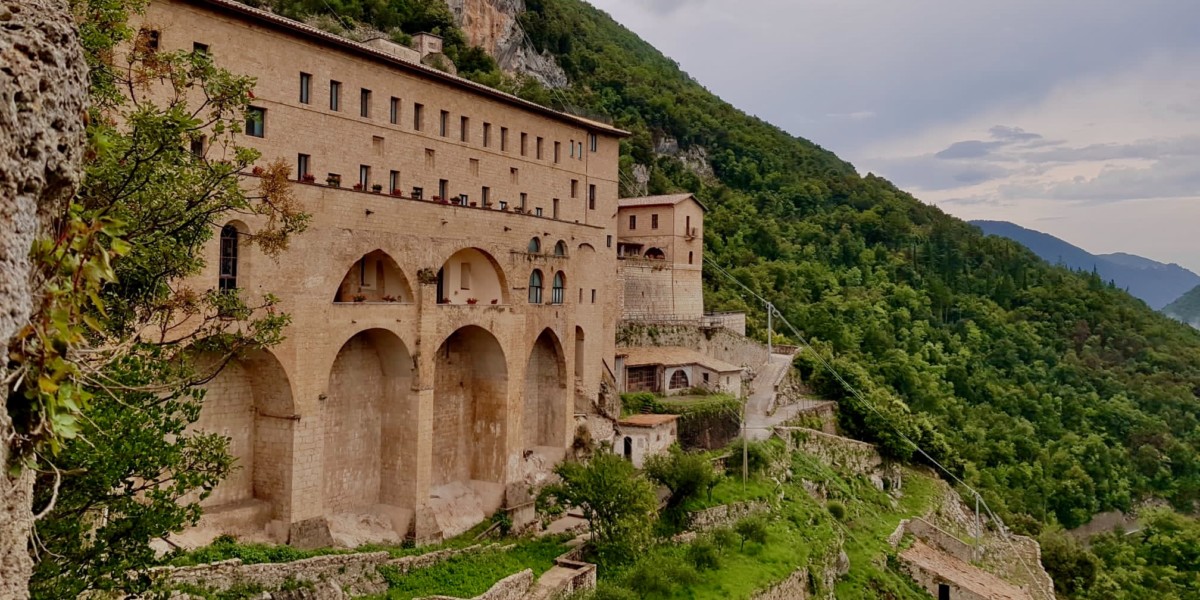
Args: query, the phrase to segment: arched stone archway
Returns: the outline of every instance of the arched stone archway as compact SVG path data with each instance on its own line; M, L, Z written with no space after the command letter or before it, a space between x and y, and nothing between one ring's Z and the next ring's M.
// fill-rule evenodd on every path
M498 262L488 253L477 248L464 248L451 255L444 263L438 272L437 291L439 304L469 304L472 298L480 305L494 304L508 304L506 277Z
M290 477L295 406L288 377L281 364L269 351L259 350L228 362L205 386L205 395L199 417L192 430L218 434L229 438L229 452L235 458L237 469L221 482L201 504L205 508L240 504L251 505L258 501L268 503L270 518L280 518L286 509L285 486ZM216 357L201 357L196 360L201 369L215 368Z
M324 509L327 515L356 512L389 512L387 508L413 509L415 502L416 469L417 403L413 387L413 362L405 343L392 332L381 329L371 329L356 334L341 347L330 372L327 394L322 406L324 428L322 473ZM389 515L398 534L406 533L409 514L390 511Z
M565 359L560 342L550 329L544 329L534 344L527 363L524 391L523 424L523 437L525 449L541 446L561 448L566 446L565 418L568 407L568 389L566 383Z
M654 260L664 260L666 257L665 252L661 249L656 247L652 247L647 250L644 255L644 258Z
M508 371L503 350L497 339L485 329L472 325L457 330L443 342L437 352L434 379L434 415L432 485L436 486L459 482L498 482L502 480L505 461L504 440L507 428L507 405Z
M392 257L381 250L374 250L355 261L348 269L335 294L334 303L353 302L358 298L368 302L413 302L413 292L403 272Z

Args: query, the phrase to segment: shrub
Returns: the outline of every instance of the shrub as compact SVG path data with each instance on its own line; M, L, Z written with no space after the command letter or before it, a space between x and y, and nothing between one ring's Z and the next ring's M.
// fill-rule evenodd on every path
M742 519L736 523L734 530L741 540L740 549L744 551L746 542L748 541L762 545L766 544L768 537L768 530L766 522L762 517L756 516L751 516Z
M638 594L638 598L670 596L677 587L692 585L698 581L699 577L695 569L677 560L665 560L657 559L641 561L625 575L625 585Z
M673 509L679 507L688 500L697 497L714 483L717 475L709 462L703 455L683 452L678 446L672 446L667 454L655 455L647 458L644 469L646 476L671 490L671 495L667 501L667 509Z
M689 548L687 554L688 559L695 568L700 571L711 570L715 570L720 568L720 551L716 544L711 539L705 538L701 538L694 542Z
M592 595L590 596L590 600L639 600L640 596L634 592L624 587L615 584L603 582L599 584Z
M829 501L826 505L827 510L833 518L839 521L845 521L847 514L847 509L843 503L836 501Z
M727 473L731 475L740 475L742 471L743 447L744 445L747 460L748 470L752 475L766 471L775 460L779 453L779 447L769 441L745 441L740 439L734 441L729 447L729 456L725 461Z
M723 550L733 547L739 543L739 536L732 528L726 527L721 527L712 531L710 534L712 540L716 546Z

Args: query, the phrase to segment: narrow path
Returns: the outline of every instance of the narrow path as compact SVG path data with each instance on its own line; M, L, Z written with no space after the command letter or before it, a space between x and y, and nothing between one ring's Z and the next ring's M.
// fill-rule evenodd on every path
M785 377L792 364L792 356L787 354L772 354L751 383L751 392L746 405L746 421L747 437L752 440L765 440L771 436L771 428L787 422L799 414L826 404L825 401L804 400L773 410L777 406L776 397L776 387Z

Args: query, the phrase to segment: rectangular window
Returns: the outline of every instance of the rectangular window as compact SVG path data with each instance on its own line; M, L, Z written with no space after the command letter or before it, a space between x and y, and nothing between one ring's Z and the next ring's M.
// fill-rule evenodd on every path
M578 189L578 185L579 181L572 178L570 186L570 198L577 198Z
M248 107L245 133L248 135L261 138L265 136L265 117L266 109L257 107Z
M556 164L560 162L561 147L561 143L555 140L554 145L554 161Z
M311 84L312 78L311 74L301 72L299 82L299 101L303 104L311 104Z
M481 189L481 198L482 206L486 207L490 205L490 187L484 185Z
M199 136L192 139L190 143L190 150L193 155L197 157L203 157L205 153L206 140L206 136Z
M577 156L578 160L582 160L583 158L584 153L583 148L583 142L579 142L578 145L578 151Z
M400 172L393 170L389 174L389 193L395 193L400 191Z
M510 177L511 183L515 185L519 185L519 169L516 167L511 167L510 170Z
M333 111L340 111L340 99L341 83L337 81L330 81L330 109Z
M370 176L370 167L366 165L360 165L360 171L359 184L361 189L365 190L368 188Z
M591 152L596 152L598 148L598 139L596 134L589 134L589 143Z
M436 168L436 155L434 150L427 148L425 151L425 164L427 169L432 169Z
M596 184L589 184L588 199L589 209L595 210L596 206Z
M439 135L445 138L448 134L449 112L444 110L440 112L439 131Z
M448 200L448 180L443 179L439 181L439 197L442 199Z
M522 132L520 136L520 156L527 156L527 141L528 137L526 133Z
M423 131L423 104L418 103L414 103L413 124L413 129L416 131Z
M612 235L607 235L606 238L606 245L609 249L610 248L612 247L613 237Z
M390 98L389 111L389 122L392 124L398 124L400 109L400 99L395 97Z
M658 216L660 216L656 213L651 215L651 229L658 229Z
M141 50L147 54L154 54L159 50L160 44L160 32L157 30L145 29L141 29L138 34L137 43Z
M197 54L208 56L209 54L209 46L210 45L198 42L193 42L193 52Z
M370 103L371 91L364 88L360 90L360 116L364 118L370 118Z
M540 160L543 159L543 155L544 139L540 136L536 138L536 159Z
M465 142L469 142L469 129L470 127L469 118L463 115L460 119L460 141Z
M504 152L508 151L508 127L501 127L500 134L500 141L501 151Z
M310 156L306 154L298 154L297 169L297 180L300 181L304 180L305 176L309 174L310 170Z
M570 157L573 158L575 157L575 144L574 140L570 140L569 142L570 148Z
M629 218L629 227L627 227L631 230L636 230L636 215L630 215Z
M491 123L483 122L482 137L482 143L484 147L490 147Z
M522 192L520 195L520 208L524 211L527 207L527 193Z
M412 190L411 197L418 200L423 199L423 187L413 187Z
M470 290L471 282L471 267L470 263L464 262L460 264L460 290Z
M535 210L535 215L540 217L543 216L543 211L542 207L536 207Z
M591 292L591 304L595 304L596 300L596 296L597 292L596 289L592 289Z
M559 218L559 203L560 205L559 199L556 198L552 200L552 216L555 220Z
M469 160L469 171L472 176L478 176L479 172L480 160L473 158Z

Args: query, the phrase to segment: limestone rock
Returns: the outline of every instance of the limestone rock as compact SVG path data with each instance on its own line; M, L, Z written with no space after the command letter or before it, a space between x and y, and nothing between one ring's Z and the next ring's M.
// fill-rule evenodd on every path
M0 323L0 353L6 354L8 340L28 320L33 304L29 255L30 245L51 214L74 194L82 175L82 157L85 143L83 117L87 91L85 62L66 2L55 0L0 0L0 127ZM25 598L32 564L26 546L31 525L32 472L25 471L14 479L0 474L0 598ZM0 439L9 440L12 424L6 413L0 410ZM11 448L0 448L0 465L7 467ZM0 379L6 375L0 365Z
M517 19L526 9L524 0L446 0L459 26L464 30L469 44L482 47L496 60L500 68L508 73L529 75L549 88L565 88L569 84L566 74L548 52L538 53L532 47Z

